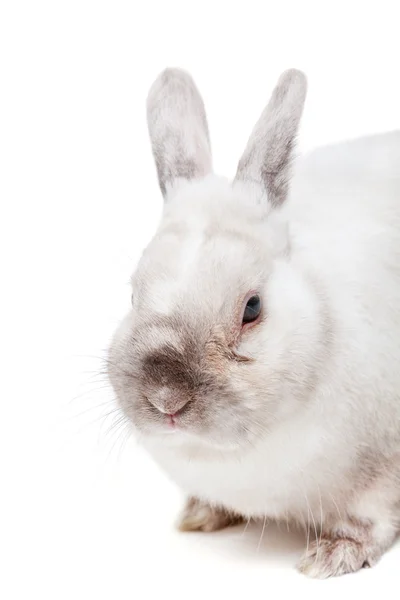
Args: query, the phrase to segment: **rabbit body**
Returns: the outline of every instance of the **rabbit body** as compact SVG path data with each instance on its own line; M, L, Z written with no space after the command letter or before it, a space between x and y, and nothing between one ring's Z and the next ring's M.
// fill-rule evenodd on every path
M150 95L149 124L161 188L167 200L158 232L146 251L134 277L134 308L118 330L110 350L110 378L125 413L133 420L146 449L190 499L181 517L182 529L217 529L228 524L227 516L282 519L301 525L316 537L299 564L302 571L317 578L337 575L373 565L394 540L399 528L400 506L400 168L400 133L389 134L327 147L297 160L291 171L287 154L299 123L306 86L298 72L291 72L283 78L249 141L233 184L210 173L207 128L196 92L186 75L163 75ZM254 288L264 297L262 321L248 329L235 324L236 296ZM185 108L197 101L197 115L177 134L166 97L184 86ZM140 391L137 398L131 390L134 383Z
M400 492L400 371L398 364L400 349L400 178L381 179L340 174L311 170L317 154L299 160L292 184L292 192L280 212L280 218L289 223L291 247L290 267L310 281L312 304L316 297L323 305L326 321L322 322L324 342L329 348L329 358L310 394L308 408L272 432L244 454L237 452L211 451L200 441L174 439L167 445L161 440L150 438L143 441L157 461L185 492L213 505L220 505L247 517L269 517L322 525L331 520L335 521L342 512L360 520L378 519L384 510L381 497L388 493L387 519L390 536L398 527ZM335 145L332 155L340 149Z

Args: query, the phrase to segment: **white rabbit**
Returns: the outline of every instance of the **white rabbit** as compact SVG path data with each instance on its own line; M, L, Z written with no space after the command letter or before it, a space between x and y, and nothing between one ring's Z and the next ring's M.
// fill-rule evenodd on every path
M132 309L117 331L109 351L109 376L122 409L145 447L189 498L180 521L180 529L212 531L244 518L284 519L302 525L316 535L298 566L302 572L317 577L333 576L372 566L392 544L400 526L400 134L394 133L327 148L293 162L294 145L306 94L306 78L299 70L284 72L252 133L232 183L213 174L208 131L203 102L190 75L178 69L166 69L155 81L148 96L148 125L165 207L159 229L143 254L133 278Z

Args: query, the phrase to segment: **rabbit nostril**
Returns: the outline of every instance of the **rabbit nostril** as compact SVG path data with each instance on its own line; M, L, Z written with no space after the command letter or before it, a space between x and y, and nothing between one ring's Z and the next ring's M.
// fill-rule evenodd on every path
M186 402L184 406L183 406L178 410L173 413L166 413L166 416L168 420L169 425L173 427L177 426L177 420L179 423L179 417L185 413L187 408L188 402Z
M181 415L185 412L187 408L188 403L187 400L183 406L181 404L180 409L169 412L171 411L166 412L166 414L169 418L173 420Z
M167 416L168 418L173 419L177 417L183 413L186 409L189 401L186 399L178 401L175 399L167 398L169 399L161 398L156 396L151 398L146 397L147 402L155 409L159 412Z
M186 411L187 405L188 404L186 401L185 405L180 408L180 409L173 412L170 412L166 413L169 418L174 419L182 414Z
M174 410L173 412L169 412L170 415L172 416L176 416L180 414L180 413L184 411L187 405L187 402L185 402L185 404L180 406L179 408Z

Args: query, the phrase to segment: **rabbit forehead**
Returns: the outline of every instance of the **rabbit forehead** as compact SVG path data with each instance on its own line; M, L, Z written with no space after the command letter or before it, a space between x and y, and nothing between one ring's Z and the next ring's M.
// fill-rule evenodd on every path
M173 239L167 231L156 238L147 250L145 261L140 270L140 276L134 284L146 310L160 314L167 315L180 308L206 311L221 308L224 304L229 306L229 298L235 299L247 293L248 289L258 286L268 262L260 260L260 250L256 240L240 231L210 226L202 228L188 229L186 233L181 232Z
M218 218L209 211L204 210L204 205L192 201L191 210L176 211L165 216L157 234L145 251L133 281L134 292L139 300L138 305L147 311L167 315L173 311L184 306L186 310L218 311L225 304L229 310L229 298L236 299L263 282L265 274L268 270L269 260L265 245L265 231L258 230L258 222L246 221L246 211L237 212L230 206L218 213Z

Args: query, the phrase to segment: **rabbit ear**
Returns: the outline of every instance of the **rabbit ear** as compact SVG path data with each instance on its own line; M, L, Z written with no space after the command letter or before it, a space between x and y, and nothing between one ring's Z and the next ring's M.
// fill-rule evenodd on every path
M210 145L207 121L203 101L191 76L183 70L177 69L166 69L158 77L150 89L147 101L147 115L148 127L161 190L165 199L170 186L174 185L175 180L182 179L190 180L203 177L212 171L212 165Z
M282 204L288 194L291 162L296 137L306 97L307 83L305 75L300 71L294 69L283 72L273 92L270 100L254 128L242 157L239 163L235 180L260 183L266 191L269 202L274 206Z

